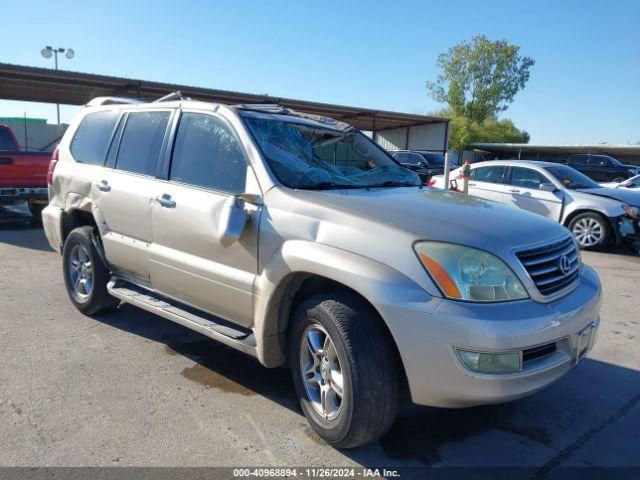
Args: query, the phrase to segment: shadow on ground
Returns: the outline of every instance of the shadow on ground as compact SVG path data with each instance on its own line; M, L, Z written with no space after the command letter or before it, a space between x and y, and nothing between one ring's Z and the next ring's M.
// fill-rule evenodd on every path
M456 443L473 442L473 438L487 431L508 432L517 438L557 450L559 455L579 437L586 435L633 398L640 402L640 376L638 371L595 360L584 359L578 368L547 389L528 398L508 404L452 410L416 406L408 402L401 404L396 422L391 429L379 442L342 453L365 466L377 466L387 463L402 465L435 465L449 462L442 456L442 447ZM182 375L209 388L215 388L245 396L261 395L301 415L289 371L283 368L267 369L260 366L256 360L188 329L128 305L122 305L117 311L96 317L96 321L163 344L168 355L181 355L192 360L194 365L183 370ZM309 436L315 443L322 443L310 429L306 429ZM505 455L510 455L511 444L502 446ZM466 463L464 453L456 460L462 463ZM525 457L522 464L528 464Z

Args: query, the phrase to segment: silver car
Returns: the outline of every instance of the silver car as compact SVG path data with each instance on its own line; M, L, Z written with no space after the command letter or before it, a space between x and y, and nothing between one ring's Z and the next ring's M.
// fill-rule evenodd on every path
M601 290L596 272L582 263L574 239L565 228L544 218L472 197L423 187L417 175L401 166L366 136L344 123L275 106L229 106L185 100L146 102L103 97L83 107L62 140L49 168L50 205L43 212L43 225L51 246L62 253L62 267L68 296L79 311L92 315L114 309L122 300L180 324L256 358L265 367L289 366L304 414L316 432L335 447L355 447L381 436L393 424L401 385L407 385L414 403L442 407L463 407L514 400L540 390L569 372L592 348L598 331Z
M640 238L640 230L638 224L640 217L640 192L622 188L606 188L567 165L547 162L519 160L489 161L471 165L471 174L468 185L468 194L539 214L564 225L573 233L582 249L599 249L611 243L627 242L633 246ZM459 177L461 169L450 172L454 188L461 189L462 182ZM444 189L444 176L433 177L430 185Z

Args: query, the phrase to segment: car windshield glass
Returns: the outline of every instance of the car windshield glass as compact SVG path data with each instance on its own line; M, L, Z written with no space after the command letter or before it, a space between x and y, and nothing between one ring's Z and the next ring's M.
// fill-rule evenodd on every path
M443 166L445 161L444 156L440 154L432 153L422 153L421 155L425 158L430 165Z
M423 159L420 155L416 154L407 154L402 160L402 162L407 164L416 166L424 163Z
M572 168L560 165L546 168L565 188L577 190L582 189L599 188L598 184L583 174Z
M622 164L616 159L612 157L603 155L593 155L592 158L592 162L598 165L602 162L609 163L610 163L616 166L621 166Z
M622 186L628 188L639 188L640 186L640 175L631 178L621 183L620 186Z
M400 166L387 154L363 134L353 129L341 131L325 128L318 122L288 120L285 116L259 115L248 112L240 112L249 127L274 173L283 184L291 188L316 189L416 186L421 184L419 176L411 171Z

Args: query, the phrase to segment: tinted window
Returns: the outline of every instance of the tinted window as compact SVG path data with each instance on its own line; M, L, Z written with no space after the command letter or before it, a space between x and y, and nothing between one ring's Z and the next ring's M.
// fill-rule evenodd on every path
M171 112L161 111L154 112L134 112L129 114L125 127L119 149L116 164L116 169L153 176L156 172L159 156Z
M103 165L110 138L120 113L119 111L111 110L92 113L90 113L85 116L75 134L71 144L71 151L74 158L77 162L95 165Z
M594 166L612 166L619 162L611 157L598 155L595 155L590 157L590 159L589 163Z
M0 127L0 150L16 150L16 145L13 138L9 133L9 132L6 128Z
M443 166L445 162L445 159L443 155L435 153L421 153L421 156L426 160L429 165Z
M526 168L514 167L511 171L511 184L518 187L533 189L539 189L540 184L547 183L551 183L544 175L534 170Z
M506 167L502 166L490 166L488 167L483 167L477 168L474 178L477 181L492 183L503 183L504 174L505 174Z
M236 194L244 191L246 182L247 164L240 144L235 134L223 120L210 115L191 113L184 113L181 118L176 137L171 168L170 178L176 181Z
M587 164L588 159L588 155L574 155L570 157L569 162L569 163L580 164Z

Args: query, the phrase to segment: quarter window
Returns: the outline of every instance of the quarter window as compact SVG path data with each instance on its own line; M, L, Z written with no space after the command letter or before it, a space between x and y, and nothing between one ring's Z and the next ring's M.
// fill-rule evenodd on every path
M517 167L511 169L511 185L524 188L533 189L539 189L539 186L544 183L552 183L542 174L532 169Z
M489 166L487 167L481 167L477 168L474 178L477 181L491 183L503 183L506 167L502 166Z
M146 175L155 176L161 149L171 112L165 111L154 111L152 112L135 112L129 113L118 152L116 164L117 169Z
M234 131L220 118L206 114L190 113L184 113L180 120L175 142L171 167L170 179L184 183L234 194L242 193L245 189L247 169L247 163L242 148Z
M77 162L95 165L103 165L109 142L120 112L115 110L109 110L86 114L75 133L70 147L72 155Z

